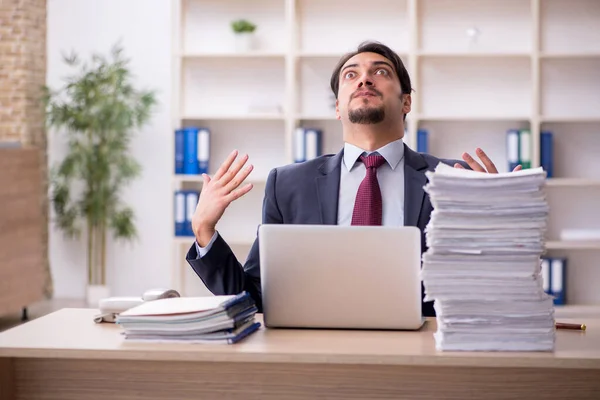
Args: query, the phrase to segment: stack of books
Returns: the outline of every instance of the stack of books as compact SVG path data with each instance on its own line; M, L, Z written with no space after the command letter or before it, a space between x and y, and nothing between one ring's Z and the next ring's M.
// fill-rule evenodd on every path
M453 168L440 163L434 172L426 172L430 182L424 187L431 199L434 209L425 232L428 249L424 254L421 275L425 290L425 301L434 301L438 329L434 335L437 350L466 351L550 351L554 350L555 328L553 298L544 292L541 270L541 257L545 250L545 234L549 209L545 194L545 173L542 168L495 174Z
M226 296L180 297L161 299L146 302L121 313L117 318L116 323L122 326L126 340L137 341L168 342L214 343L236 343L256 331L262 325L254 319L257 309L253 300L247 292L236 295Z

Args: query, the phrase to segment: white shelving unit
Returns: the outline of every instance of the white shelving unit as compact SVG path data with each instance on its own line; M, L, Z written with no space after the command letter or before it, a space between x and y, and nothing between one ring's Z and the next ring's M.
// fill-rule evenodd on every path
M192 124L211 129L211 174L233 148L249 155L255 169L250 178L255 189L229 207L217 228L243 263L260 224L265 180L271 168L292 162L292 133L297 126L322 128L324 153L337 153L343 146L341 124L335 118L334 99L328 84L337 60L364 40L379 40L397 51L407 67L414 87L412 112L408 115L405 142L415 149L416 130L423 127L429 131L429 152L441 157L460 158L462 153L482 146L502 171L507 171L505 131L512 128L530 128L532 135L532 166L540 166L540 131L551 130L554 135L554 177L548 180L548 200L551 206L548 236L548 254L568 257L567 295L569 304L600 304L600 243L559 241L561 229L600 228L600 216L594 213L600 201L600 74L600 0L382 0L372 8L357 0L178 0L174 2L173 91L173 129ZM174 238L173 285L186 294L208 293L183 258L194 238ZM243 17L257 24L255 50L237 52L230 22ZM173 188L201 188L201 178L173 175Z

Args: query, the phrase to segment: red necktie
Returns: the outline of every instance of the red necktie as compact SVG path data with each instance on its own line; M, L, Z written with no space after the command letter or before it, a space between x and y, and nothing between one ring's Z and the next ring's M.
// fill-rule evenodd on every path
M351 225L382 225L382 200L380 188L377 178L377 169L385 163L385 158L379 154L359 157L366 167L366 175L359 187L355 201Z

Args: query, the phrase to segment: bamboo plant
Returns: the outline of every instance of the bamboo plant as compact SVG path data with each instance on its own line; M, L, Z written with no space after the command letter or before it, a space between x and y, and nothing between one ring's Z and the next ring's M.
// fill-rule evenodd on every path
M77 71L65 79L64 85L56 90L45 87L45 100L47 125L66 135L68 142L68 153L62 160L50 168L51 199L55 215L54 220L57 227L69 238L80 238L82 230L87 230L87 264L89 285L106 285L106 261L107 237L111 231L114 239L132 241L137 237L132 208L124 204L120 198L122 189L141 173L140 164L131 156L130 147L134 133L149 121L156 102L155 93L150 90L135 89L128 59L124 59L122 47L118 44L111 49L110 58L97 54L92 55L91 60L82 61L76 53L63 57L65 62Z

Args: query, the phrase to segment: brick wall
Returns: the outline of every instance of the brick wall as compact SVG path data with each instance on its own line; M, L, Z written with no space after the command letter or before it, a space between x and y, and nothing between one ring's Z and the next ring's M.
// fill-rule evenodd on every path
M46 0L0 0L0 141L18 141L24 146L32 146L40 148L42 183L40 189L41 203L43 211L43 234L42 241L45 269L47 273L46 295L51 296L52 288L48 263L48 237L47 222L48 218L47 181L46 133L44 127L44 111L41 102L42 90L46 77Z

